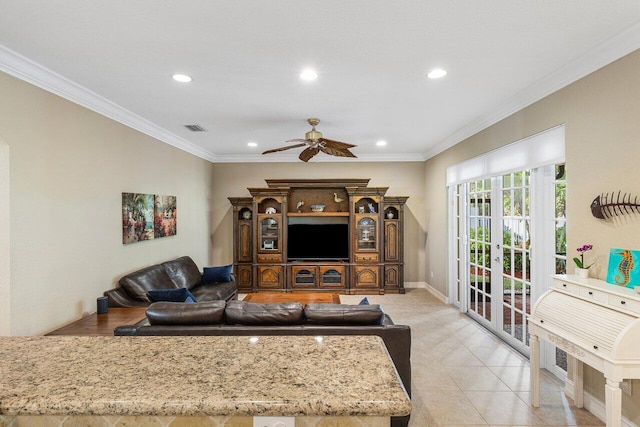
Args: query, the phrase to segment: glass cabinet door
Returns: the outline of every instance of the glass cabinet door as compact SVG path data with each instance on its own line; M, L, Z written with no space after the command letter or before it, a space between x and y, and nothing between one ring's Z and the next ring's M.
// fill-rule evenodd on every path
M376 244L376 220L369 217L365 217L358 220L357 225L357 251L366 250L371 250L375 251L377 249Z
M266 217L260 221L259 234L259 238L260 250L265 251L278 251L280 246L279 241L280 232L278 220L270 217Z

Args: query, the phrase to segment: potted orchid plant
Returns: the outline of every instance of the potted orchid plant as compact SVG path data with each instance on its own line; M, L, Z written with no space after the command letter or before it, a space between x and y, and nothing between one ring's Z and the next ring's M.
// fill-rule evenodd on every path
M574 256L573 260L577 267L576 274L583 278L587 278L588 276L589 269L594 263L588 264L590 265L585 265L584 258L584 254L588 251L593 249L593 245L588 245L586 244L576 249L579 254L579 258Z

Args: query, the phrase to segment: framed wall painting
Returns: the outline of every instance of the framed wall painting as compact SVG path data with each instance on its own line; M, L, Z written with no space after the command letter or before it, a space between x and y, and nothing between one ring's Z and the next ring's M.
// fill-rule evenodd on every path
M613 248L610 251L606 282L613 284L633 288L640 285L640 251L627 249Z
M177 230L176 217L177 213L176 202L176 196L155 195L154 235L154 238L166 237L175 235Z
M177 207L176 196L159 195L136 193L122 193L122 243L126 244L165 237L172 236L177 233Z

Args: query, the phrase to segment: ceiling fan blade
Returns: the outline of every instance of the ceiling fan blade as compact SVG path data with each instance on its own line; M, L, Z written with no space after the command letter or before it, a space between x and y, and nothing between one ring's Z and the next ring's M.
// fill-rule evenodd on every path
M319 148L308 147L300 153L299 158L301 160L305 162L307 162L314 156L319 152Z
M354 158L358 157L356 156L350 151L347 148L339 149L334 148L325 146L324 147L320 146L320 150L327 154L340 157L350 157Z
M320 138L318 141L326 143L324 144L330 146L333 148L342 149L346 149L356 147L357 145L350 144L338 141L328 139L324 138Z
M278 152L283 151L294 148L302 147L308 145L305 143L301 143L303 144L297 144L289 146L283 147L278 148L265 151L261 154L266 154Z
M284 141L286 142L303 142L308 144L310 142L305 139L295 138L297 139L292 139Z

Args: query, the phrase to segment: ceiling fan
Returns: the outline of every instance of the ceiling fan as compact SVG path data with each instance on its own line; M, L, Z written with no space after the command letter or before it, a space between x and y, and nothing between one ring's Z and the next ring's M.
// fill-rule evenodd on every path
M312 126L312 130L305 134L305 139L293 139L285 141L287 142L300 142L298 144L287 146L265 151L261 154L266 154L273 153L295 148L307 146L299 156L300 160L306 162L321 151L329 155L341 157L357 157L348 149L357 146L355 145L324 138L321 132L316 131L315 126L321 121L317 118L310 118L306 121Z

